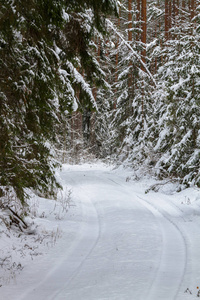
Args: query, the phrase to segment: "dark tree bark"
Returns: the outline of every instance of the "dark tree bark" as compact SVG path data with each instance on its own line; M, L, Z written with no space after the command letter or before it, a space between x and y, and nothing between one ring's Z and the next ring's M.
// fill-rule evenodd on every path
M143 48L141 53L143 62L145 63L146 59L146 46L147 30L147 4L146 0L142 0L141 11L141 15L142 27L141 25L142 32L142 36L141 41L143 45Z

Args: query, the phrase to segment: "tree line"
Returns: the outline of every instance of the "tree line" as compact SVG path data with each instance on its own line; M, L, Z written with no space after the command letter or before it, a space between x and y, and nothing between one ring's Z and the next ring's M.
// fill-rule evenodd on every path
M196 0L186 1L182 0L164 1L129 0L119 2L119 17L110 19L108 23L108 29L110 33L110 43L107 48L107 58L104 57L108 64L111 74L107 74L108 81L112 88L112 94L104 98L108 102L105 106L105 100L101 107L103 114L99 114L100 120L104 120L107 131L103 130L101 141L103 145L102 152L107 154L118 163L122 163L144 172L149 172L161 179L168 177L177 179L180 183L182 188L194 185L200 186L200 102L199 98L200 66L199 46L200 30L200 2ZM105 111L105 107L110 108Z
M13 195L23 203L26 199L26 189L30 188L47 196L53 196L59 185L55 177L54 170L59 164L58 156L64 160L71 158L77 159L87 151L98 157L129 166L135 169L148 171L160 178L170 177L178 179L183 186L200 185L200 104L199 95L200 85L199 58L200 48L200 6L199 0L157 0L151 1L143 0L69 1L37 0L0 0L0 188L0 202L5 203Z

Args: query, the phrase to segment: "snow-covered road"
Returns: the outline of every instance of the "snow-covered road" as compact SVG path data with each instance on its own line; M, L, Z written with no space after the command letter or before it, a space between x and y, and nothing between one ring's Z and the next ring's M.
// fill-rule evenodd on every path
M195 201L189 205L183 202L184 194L168 195L153 192L145 194L145 183L126 181L126 174L118 171L114 172L102 165L84 165L82 166L64 166L62 177L63 182L73 190L73 200L76 206L70 209L68 219L65 223L65 228L62 228L63 234L62 238L52 250L44 257L31 265L19 277L16 283L11 285L9 289L2 287L3 296L2 300L113 300L171 300L196 299L200 282L200 222L199 191L193 191L191 198Z

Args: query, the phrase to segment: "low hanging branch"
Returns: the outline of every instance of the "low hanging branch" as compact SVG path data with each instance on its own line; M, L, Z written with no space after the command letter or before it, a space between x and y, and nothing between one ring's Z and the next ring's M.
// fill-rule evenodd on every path
M18 224L19 227L23 232L22 228L27 229L28 227L28 226L19 215L15 212L9 207L7 205L7 209L12 213L12 218L15 223Z
M141 58L137 53L123 37L116 29L110 20L106 19L108 27L110 27L122 41L133 54L137 59L146 71L149 77L152 81L155 87L157 86L156 82L152 75L148 69L146 65Z

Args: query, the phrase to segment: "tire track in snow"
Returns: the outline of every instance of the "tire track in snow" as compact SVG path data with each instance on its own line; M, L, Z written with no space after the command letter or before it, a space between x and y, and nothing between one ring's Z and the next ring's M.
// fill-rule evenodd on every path
M82 207L82 216L83 220L80 231L77 235L77 241L72 246L71 252L67 255L62 262L64 266L60 269L57 269L55 274L52 272L49 276L45 278L33 293L27 295L26 299L33 300L38 299L43 300L70 299L65 295L71 283L78 276L87 260L95 249L101 236L101 221L98 212L92 200L86 195L88 190L79 186L78 199L81 200L81 196L83 196ZM175 275L178 275L178 279L174 280L170 275L163 273L167 271L167 264L170 259L170 254L166 248L169 243L173 246L173 241L166 235L172 232L177 232L172 236L180 240L181 246L184 243L175 225L169 220L155 207L149 204L145 200L140 198L138 201L140 205L146 208L150 213L154 215L156 220L161 226L163 235L163 239L165 242L163 249L166 253L163 252L163 256L161 256L160 263L158 260L158 269L153 281L149 283L151 287L147 291L143 289L142 298L137 297L132 299L139 299L156 300L160 299L165 300L174 300L180 289L182 279L178 280L182 276L184 276L185 268L181 273L179 268ZM120 187L120 192L128 195L131 203L133 195L131 190L125 186L112 179L103 177L96 174L94 175L92 180L98 181L94 178L99 178L99 181L107 183L109 182ZM170 277L172 283L170 287L172 289L168 291L169 282L165 283L166 277ZM62 279L58 284L53 282L53 280L56 276ZM60 277L59 271L62 271L65 277L64 278ZM177 246L177 261L179 254L179 249L183 249ZM77 180L71 179L75 186L77 186ZM163 290L160 289L166 290L166 299L163 295ZM182 255L185 263L186 251ZM83 248L82 257L80 254L80 248ZM90 240L88 242L88 236L90 236ZM167 229L170 223L171 227ZM172 270L174 274L174 265ZM120 298L111 298L115 300ZM44 289L48 289L45 293ZM131 299L130 297L123 299ZM91 225L92 227L92 233L91 230ZM66 269L64 273L64 268ZM76 299L81 299L80 297Z
M87 250L87 254L85 254L85 255L79 263L79 264L74 270L70 276L67 280L67 281L62 288L61 288L55 293L54 293L50 299L51 300L57 299L62 292L67 289L67 288L72 281L73 280L74 280L79 273L81 271L82 267L91 254L95 248L100 238L101 232L101 228L99 214L98 216L97 210L95 206L92 202L89 197L87 197L88 201L87 202L90 206L90 210L94 211L93 212L92 214L90 211L90 215L94 216L95 222L92 227L92 232L94 232L94 225L95 223L97 233L96 236L93 241L93 245L90 246L90 249ZM85 227L84 229L85 235L81 237L83 238L80 240L84 241L86 237L87 233L91 231L91 227L90 220L86 220L88 219L86 218L84 226ZM80 187L79 188L84 194L84 189ZM85 214L86 216L88 212L85 212ZM79 245L80 247L81 242L80 241ZM75 182L73 179L71 180L74 182ZM78 250L80 248L78 247L77 247ZM84 203L85 205L85 200Z
M81 197L79 197L80 203L82 207L82 220L79 231L74 242L71 246L70 250L59 263L59 259L54 269L53 267L38 285L34 287L30 290L25 292L19 300L33 300L37 299L46 300L53 300L57 299L73 280L79 273L82 267L96 246L99 240L101 232L99 215L98 214L94 204L92 202L89 197L85 196L85 192L83 188L79 187L79 190L81 190L81 194L84 195L84 200L81 201ZM61 280L57 283L56 283L58 276ZM75 183L75 181L70 177L71 182Z
M151 287L147 292L145 299L152 300L162 299L163 300L174 300L178 297L184 277L186 273L188 253L186 238L184 234L175 222L172 221L169 213L163 211L146 200L141 198L137 195L139 201L138 202L143 205L146 209L152 213L160 226L164 245L160 259L159 266L152 282ZM106 179L123 188L125 194L130 194L129 190L127 190L127 186L121 184L110 178L106 178ZM170 205L175 208L182 212L180 208L177 207L170 202ZM173 264L179 264L179 265L176 271ZM166 292L166 298L164 298L163 293L164 288ZM185 222L184 217L180 215L180 216ZM184 292L184 287L182 292Z
M159 265L155 276L152 282L151 287L146 293L145 299L153 300L158 299L175 300L177 297L180 291L184 276L186 272L187 262L187 245L186 240L184 235L178 226L165 214L156 207L150 203L138 196L138 201L150 211L151 211L160 224L162 233L163 241L163 247ZM166 298L163 297L163 289L165 292ZM175 270L174 264L177 264L177 268Z

